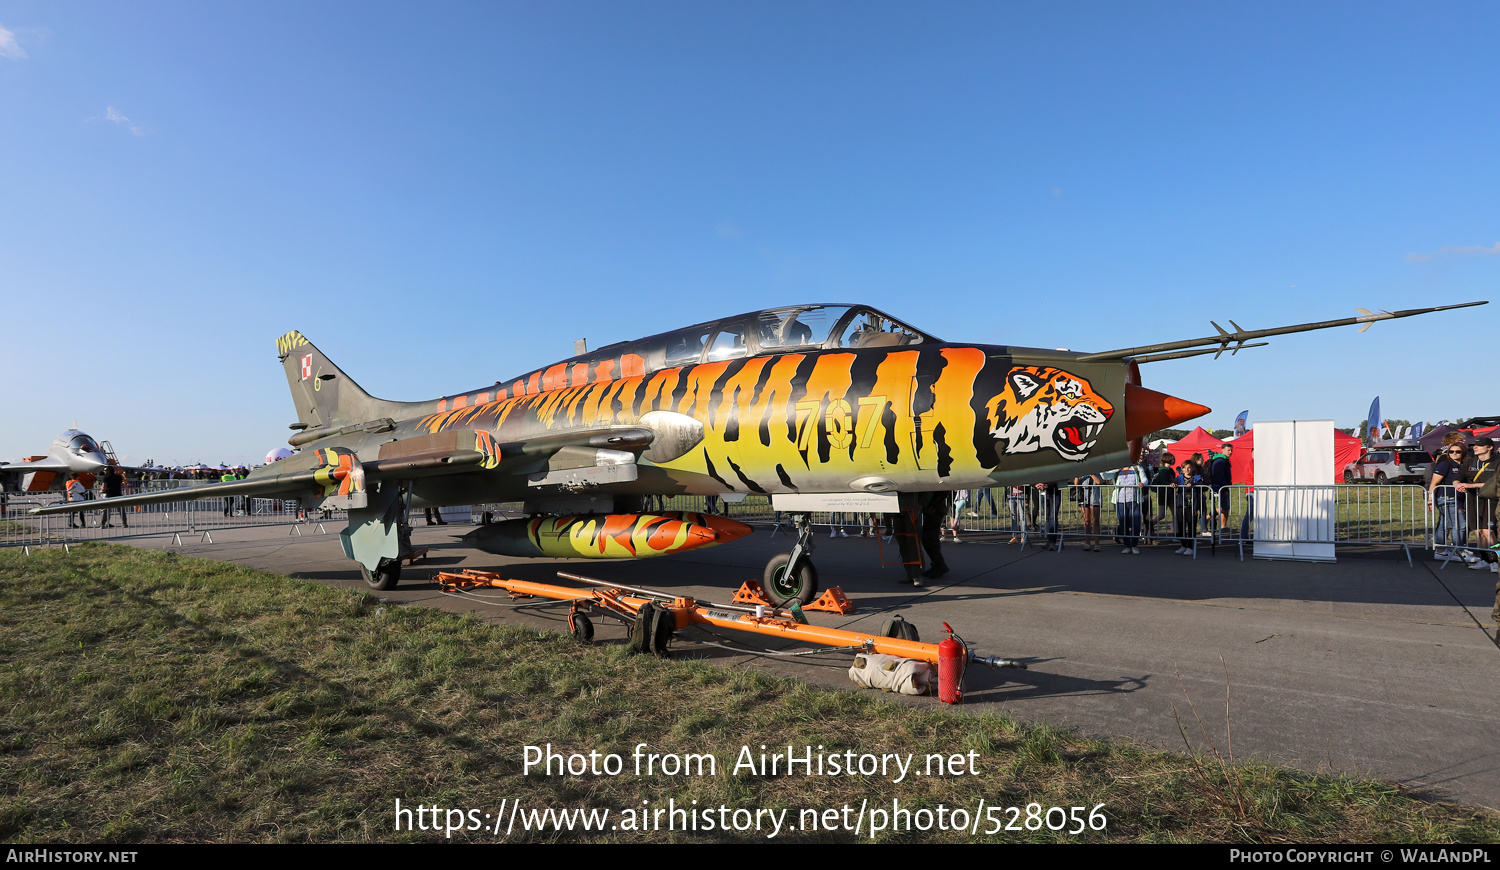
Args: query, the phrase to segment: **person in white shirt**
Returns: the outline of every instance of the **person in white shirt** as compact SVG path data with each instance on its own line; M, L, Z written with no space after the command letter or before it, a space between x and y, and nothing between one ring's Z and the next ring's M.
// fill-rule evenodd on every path
M1123 554L1140 554L1139 545L1141 521L1141 487L1146 479L1138 466L1131 465L1120 469L1116 481L1112 500L1114 504L1124 545Z
M65 488L67 501L71 503L80 503L86 499L86 490L82 483L73 475L68 475L66 489ZM69 513L69 528L86 528L85 512L80 511L76 513L77 523L74 522L75 514Z

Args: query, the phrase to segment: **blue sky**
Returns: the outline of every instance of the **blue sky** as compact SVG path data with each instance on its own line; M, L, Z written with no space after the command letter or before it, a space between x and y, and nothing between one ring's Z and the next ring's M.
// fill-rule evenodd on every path
M0 460L38 452L73 421L133 461L248 461L284 442L293 414L273 339L298 328L374 395L413 400L482 385L569 355L576 337L597 346L744 310L803 301L866 301L948 340L1095 350L1208 335L1210 319L1252 328L1354 315L1354 307L1398 309L1493 298L1500 274L1500 7L1494 4L508 3L0 3L0 284L8 360L0 380ZM1203 424L1226 428L1244 407L1253 420L1327 418L1355 426L1377 392L1388 415L1416 420L1500 412L1492 374L1499 305L1354 329L1285 337L1233 359L1171 361L1145 367L1146 384L1216 408Z

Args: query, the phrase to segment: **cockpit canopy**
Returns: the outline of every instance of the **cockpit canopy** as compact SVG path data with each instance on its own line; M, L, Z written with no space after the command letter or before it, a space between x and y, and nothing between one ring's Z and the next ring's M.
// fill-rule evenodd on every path
M870 307L845 304L809 304L762 310L711 321L636 340L609 345L487 388L437 400L438 411L622 378L639 377L663 369L730 360L760 354L841 349L892 348L942 342Z
M88 435L75 430L68 442L68 451L76 455L102 454L102 450L98 443Z
M856 305L816 304L767 309L704 323L634 341L617 343L576 358L570 362L591 362L630 355L641 358L646 371L669 367L727 360L763 353L806 350L908 346L937 340L872 308Z

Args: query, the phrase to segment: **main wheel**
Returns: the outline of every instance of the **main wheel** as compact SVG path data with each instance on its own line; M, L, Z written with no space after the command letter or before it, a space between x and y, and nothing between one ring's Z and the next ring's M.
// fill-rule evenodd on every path
M401 572L401 564L399 559L381 559L374 573L360 563L360 570L365 581L372 589L383 591L394 589L398 585Z
M769 596L773 604L780 606L794 600L804 604L810 604L816 598L819 588L817 572L810 560L804 558L794 577L786 571L791 559L791 553L783 553L775 556L768 563L764 572L762 586Z
M1354 476L1352 472L1348 470L1343 471L1343 482L1346 484L1350 484L1354 483Z
M1384 485L1388 483L1387 478L1384 472L1377 472L1375 476L1375 483L1379 485Z
M573 625L571 631L574 637L584 644L590 643L594 635L594 628L592 622L586 615L580 613L573 616Z

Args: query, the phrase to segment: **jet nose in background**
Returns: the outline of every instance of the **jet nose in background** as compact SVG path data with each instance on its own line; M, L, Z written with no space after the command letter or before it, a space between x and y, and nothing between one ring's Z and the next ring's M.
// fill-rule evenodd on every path
M1208 407L1133 384L1125 384L1125 406L1126 440L1133 442L1149 434L1181 422L1202 416L1212 411Z

